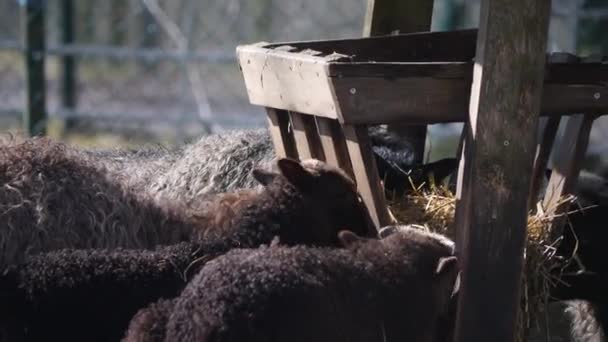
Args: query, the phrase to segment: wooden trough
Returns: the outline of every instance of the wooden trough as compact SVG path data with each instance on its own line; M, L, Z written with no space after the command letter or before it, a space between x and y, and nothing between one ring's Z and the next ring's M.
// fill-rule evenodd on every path
M463 122L467 120L477 36L477 29L445 32L430 32L352 39L244 45L237 48L238 59L244 78L250 102L266 108L275 147L280 156L323 159L342 167L354 176L377 224L384 225L389 223L383 195L364 125L403 122L414 124L429 124L453 122ZM564 60L561 54L547 57L541 105L541 115L556 117L578 113L600 114L608 110L608 64L601 61L587 62L571 57Z
M542 205L558 212L569 208L555 205L561 196L570 193L578 175L580 162L586 149L593 120L608 111L608 65L605 59L583 59L568 54L545 54L551 0L482 0L479 29L439 32L424 32L351 39L252 44L237 47L237 54L250 102L266 108L270 130L277 155L303 159L313 157L341 167L352 175L378 227L390 223L384 196L367 132L367 125L398 123L418 125L464 121L463 140L458 178L456 211L457 249L463 272L454 341L513 341L526 233L527 213L536 196L562 116L568 115L564 139L554 153L554 168ZM548 117L542 138L536 140L539 115ZM379 2L370 1L373 10L380 9ZM430 10L426 14L424 21L430 23Z

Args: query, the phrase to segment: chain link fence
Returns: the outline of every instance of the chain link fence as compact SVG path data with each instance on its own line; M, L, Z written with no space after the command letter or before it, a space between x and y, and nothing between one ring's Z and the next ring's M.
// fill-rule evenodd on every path
M69 131L94 134L110 133L131 139L141 136L146 140L183 141L208 132L231 128L261 126L266 125L262 109L249 104L244 85L235 57L235 47L240 44L262 41L281 41L354 37L361 36L367 0L77 0L37 0L44 2L46 26L46 99L50 122L61 122ZM25 73L23 55L24 0L0 0L0 130L19 128L25 102ZM602 30L608 27L608 0L554 0L549 47L553 51L607 54L608 40ZM480 0L436 0L433 30L476 27ZM430 133L436 136L455 135L454 124L432 128Z
M195 136L206 132L238 127L260 126L266 124L262 110L249 104L241 75L235 57L235 48L239 44L265 40L272 41L329 38L360 35L366 1L274 0L225 0L219 1L175 0L117 0L99 1L47 0L45 4L47 105L50 120L59 120L78 130L117 132L128 134L172 134L176 136ZM25 100L25 72L22 58L23 40L23 1L0 0L0 43L0 105L1 127L18 127ZM66 69L71 69L72 77L66 80Z

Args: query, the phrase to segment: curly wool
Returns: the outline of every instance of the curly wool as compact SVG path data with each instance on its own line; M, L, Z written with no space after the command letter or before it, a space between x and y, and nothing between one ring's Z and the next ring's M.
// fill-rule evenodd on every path
M182 243L153 250L62 250L29 257L25 263L9 268L0 278L0 331L19 340L32 341L52 340L63 341L118 341L123 335L132 316L141 308L160 298L170 298L178 295L186 284L188 266L199 257L200 247L193 243Z
M197 225L203 227L195 242L171 247L154 255L151 267L147 251L67 250L33 257L0 280L5 302L0 304L6 311L2 316L12 318L10 326L22 326L31 340L37 340L39 333L54 340L70 341L91 340L90 331L102 328L103 332L94 337L100 341L117 339L127 326L129 319L140 308L152 301L177 295L185 283L180 274L192 261L191 272L195 272L209 260L234 248L252 248L265 244L304 245L332 246L338 243L336 236L340 228L347 227L361 234L371 234L369 212L359 200L353 183L339 170L320 162L307 161L300 163L291 160L289 164L301 171L295 174L314 182L304 192L290 182L293 176L274 174L262 191L244 190L238 193L222 195L207 203L212 215L198 217ZM25 294L13 294L17 289L24 289ZM162 267L176 269L180 272L169 272ZM75 321L79 326L75 329L71 328ZM129 300L123 296L133 296Z
M0 269L21 260L23 255L69 247L77 248L136 247L150 248L159 244L169 244L184 240L193 229L192 220L202 202L220 193L243 189L261 189L250 173L255 168L265 168L273 158L273 147L267 129L235 131L203 137L193 144L172 148L150 146L137 149L83 150L44 138L36 138L19 141L8 139L0 144L0 226ZM370 128L370 134L376 143L386 147L404 148L380 130Z
M128 178L124 180L133 189L146 192L158 201L174 201L189 205L207 195L243 189L252 189L259 188L259 184L249 175L254 168L265 168L275 157L269 133L264 128L254 130L234 130L223 133L204 136L192 144L169 148L158 146L151 146L128 150L120 149L84 151L83 152L108 168L112 174L120 174Z
M183 213L185 208L169 203L156 204L145 192L132 191L125 187L120 174L112 174L102 165L93 161L75 149L47 138L35 138L21 142L13 141L0 145L0 269L23 260L25 255L68 247L81 248L123 247L134 248L151 248L156 245L173 243L189 239L194 225Z
M146 330L137 330L138 326L166 326L165 341L356 341L380 341L384 340L425 341L433 335L439 314L445 305L440 298L433 276L439 258L452 255L453 249L433 239L394 234L382 240L370 240L347 249L273 246L254 249L236 249L210 262L197 274L178 298L174 299L172 304L160 308L172 312L159 314L157 306L141 310L137 317L158 318L153 322L134 319L124 341L160 341L161 332L148 340Z

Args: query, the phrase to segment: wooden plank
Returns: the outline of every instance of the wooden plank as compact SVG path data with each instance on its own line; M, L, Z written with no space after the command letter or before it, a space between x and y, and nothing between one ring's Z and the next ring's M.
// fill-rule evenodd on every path
M545 175L547 165L559 126L561 119L560 117L552 117L547 120L546 126L544 128L542 137L537 145L531 178L531 183L528 201L530 209L536 206L539 190Z
M47 117L46 104L45 54L45 0L29 0L24 7L23 16L24 43L25 45L24 56L26 75L26 109L23 114L23 118L24 132L32 136L46 134Z
M537 123L540 109L546 46L551 0L484 0L481 5L476 64L474 71L467 133L462 162L464 170L459 175L459 189L455 223L464 231L461 244L457 246L463 273L460 292L455 334L455 342L481 341L514 342L515 320L520 301L519 291L523 259L528 209L527 198L530 187L529 177L522 177L521 173L532 169Z
M543 207L549 215L560 214L566 212L570 207L568 202L558 205L561 196L568 194L572 194L576 184L581 164L588 146L589 138L593 122L597 116L591 115L587 115L580 114L569 117L567 123L563 138L555 152L554 159L554 165L543 201ZM554 228L552 231L558 234L560 229L564 222L565 218L560 217L553 220L552 224Z
M291 119L296 146L301 160L313 158L321 160L325 160L325 158L317 129L314 116L291 112L289 114Z
M337 113L325 69L325 60L311 55L296 55L292 58L285 58L287 52L279 51L270 51L251 46L237 48L239 65L244 77L245 85L250 103L261 106L270 107L291 111L307 113L337 119Z
M334 96L339 107L337 112L341 123L358 124L376 124L406 121L413 124L422 123L429 124L465 121L471 89L470 82L453 79L438 80L426 77L418 77L395 79L374 78L332 78ZM542 95L542 116L567 115L581 112L603 114L608 112L608 85L585 85L545 84Z
M433 7L434 1L422 0L411 0L407 1L397 0L368 0L363 36L368 36L384 35L394 33L409 33L423 31L430 31L432 20ZM395 122L387 127L388 131L407 141L412 145L413 151L413 162L418 163L422 163L424 158L425 146L427 131L426 125L412 125L407 122Z
M385 78L391 80L414 77L425 77L443 79L457 79L471 82L474 63L469 61L455 61L449 62L441 61L413 62L395 61L383 63L355 62L344 62L338 61L328 63L328 76L333 77L346 78L369 77ZM547 63L544 78L544 83L583 85L602 85L608 77L608 63Z
M279 158L289 157L288 158L298 159L298 155L293 135L289 131L289 117L287 112L273 108L266 108L269 131L275 150L275 155Z
M358 189L366 204L375 223L377 229L391 223L387 208L384 192L381 185L376 163L368 133L367 127L363 125L356 126L352 125L343 125L343 129Z
M325 157L325 159L329 164L340 167L354 179L354 175L343 131L338 121L320 117L317 117L316 120L321 142Z
M328 55L336 52L354 57L354 61L373 61L377 62L394 61L426 61L430 60L441 61L468 61L474 58L477 33L477 29L466 29L441 32L424 32L345 39L305 41L280 42L269 44L262 44L258 46L271 49L284 46L293 46L296 52L308 49L317 51L322 55Z
M608 63L552 63L547 65L548 72L545 78L545 82L550 83L573 84L604 84L608 78Z

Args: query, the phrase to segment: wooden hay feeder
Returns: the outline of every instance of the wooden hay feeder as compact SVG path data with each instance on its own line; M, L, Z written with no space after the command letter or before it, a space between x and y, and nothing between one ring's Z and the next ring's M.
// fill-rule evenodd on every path
M562 115L569 115L562 144L555 149L553 172L542 204L548 216L569 209L559 202L574 186L586 148L592 123L597 116L608 112L608 66L605 59L587 60L565 54L545 55L551 0L484 0L481 7L479 30L401 34L354 39L258 44L239 46L237 52L250 102L266 108L271 133L277 156L304 159L313 157L341 167L353 176L377 226L390 224L389 217L367 131L367 125L401 123L420 125L464 121L462 156L459 169L455 221L457 254L462 263L462 280L454 334L455 342L484 341L511 342L522 337L516 326L519 303L528 208L536 203L536 196ZM538 115L549 116L540 142L535 140ZM554 219L552 225L560 227L562 219Z
M238 59L244 78L250 102L255 105L266 107L270 128L277 155L303 159L314 157L342 167L354 177L377 225L390 224L385 201L366 130L366 125L405 122L412 124L429 124L467 121L477 39L477 29L444 32L430 32L351 39L244 45L237 48ZM605 83L608 78L608 66L601 61L583 62L571 56L555 55L547 60L541 104L541 115L555 117L547 127L554 138L560 116L576 113L600 113L608 110L608 90ZM547 156L553 141L549 136L543 150Z

